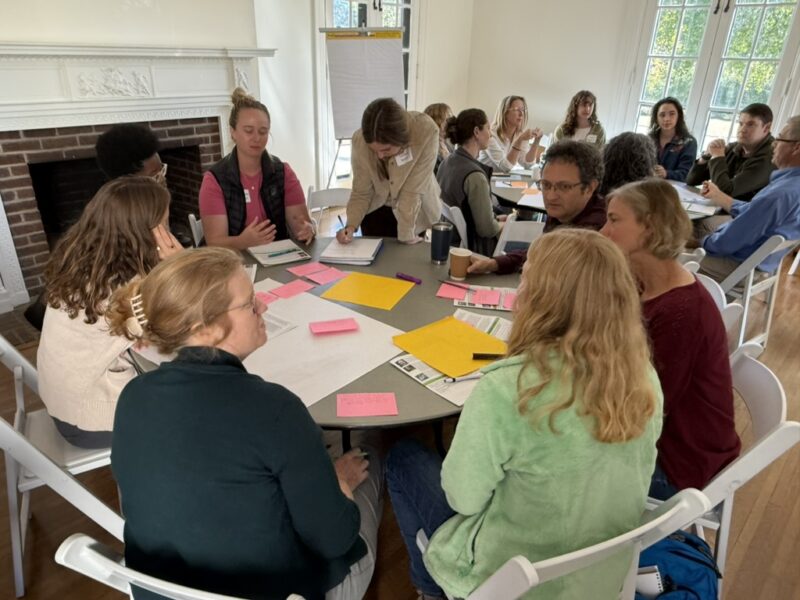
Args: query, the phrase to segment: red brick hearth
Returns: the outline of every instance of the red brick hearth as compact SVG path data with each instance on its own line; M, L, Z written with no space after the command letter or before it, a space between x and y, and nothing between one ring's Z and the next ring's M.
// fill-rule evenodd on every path
M38 207L28 164L94 158L94 145L99 134L106 130L110 125L87 126L0 132L0 192L28 292L33 296L43 287L43 268L49 256L49 246ZM169 165L168 184L173 195L171 211L177 219L185 220L186 213L197 212L197 197L202 173L221 157L221 148L218 121L216 117L151 122L147 124L158 133L163 152L162 157Z

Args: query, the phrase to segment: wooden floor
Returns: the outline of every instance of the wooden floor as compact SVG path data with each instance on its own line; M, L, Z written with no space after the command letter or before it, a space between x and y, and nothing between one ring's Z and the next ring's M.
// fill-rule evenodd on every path
M796 448L737 492L727 572L724 580L725 598L729 600L800 600L800 448ZM72 533L83 532L114 545L110 537L47 488L32 493L33 516L30 526L25 568L28 600L93 600L123 598L124 596L56 565L53 556L60 542ZM761 359L779 375L787 394L789 419L800 420L800 302L800 275L793 277L783 277L769 347ZM414 600L416 596L408 580L406 553L387 501L380 532L376 573L367 596L369 600ZM13 587L5 494L0 493L0 599L13 599ZM116 507L116 488L108 468L81 476L81 481L107 503ZM10 420L13 412L13 394L8 371L0 369L0 417ZM749 420L743 406L737 406L737 422L746 447L749 443ZM431 439L428 428L417 428L412 431L391 433L394 438L408 432ZM27 356L35 358L35 343L24 349ZM451 422L446 429L449 436L453 433ZM4 481L4 465L0 464L0 472ZM754 311L754 317L763 306L759 304ZM39 402L31 399L32 407Z

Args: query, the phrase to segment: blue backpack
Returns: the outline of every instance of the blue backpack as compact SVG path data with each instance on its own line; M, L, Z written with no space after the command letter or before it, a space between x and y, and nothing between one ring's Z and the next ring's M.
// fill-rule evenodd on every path
M684 531L678 531L643 551L640 556L639 567L658 566L664 591L656 597L660 600L718 600L718 578L723 577L718 570L708 544L699 537ZM637 593L636 600L643 600L644 596Z

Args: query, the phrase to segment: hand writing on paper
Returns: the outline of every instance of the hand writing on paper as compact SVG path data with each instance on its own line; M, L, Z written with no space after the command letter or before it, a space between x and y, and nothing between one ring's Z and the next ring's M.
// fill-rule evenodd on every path
M260 223L257 216L249 223L238 237L243 240L248 248L269 243L275 240L276 236L276 226L267 219Z
M496 260L490 258L478 257L473 254L470 258L470 264L467 269L467 274L483 274L496 272L499 267Z
M667 177L667 173L665 168L664 167L660 165L656 165L653 170L655 176L662 178L666 178Z
M183 250L183 248L179 241L174 237L166 226L160 224L152 230L159 259L163 260Z
M720 190L718 186L711 181L709 180L703 182L701 190L702 195L718 206L729 212L732 205L733 198Z
M334 467L343 492L347 496L352 499L352 492L368 477L368 471L369 461L365 459L361 450L355 447L337 459L334 463Z
M354 228L350 226L346 226L338 231L336 234L337 241L342 244L348 244L353 241Z

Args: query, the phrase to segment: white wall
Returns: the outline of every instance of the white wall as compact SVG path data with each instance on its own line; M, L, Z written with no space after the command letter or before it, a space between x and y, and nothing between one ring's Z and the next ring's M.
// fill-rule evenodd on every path
M529 126L539 126L549 133L562 121L569 100L579 89L588 89L597 95L600 119L608 129L614 127L614 115L626 75L627 59L635 53L641 29L638 25L644 3L627 0L605 0L598 2L578 0L474 0L467 104L485 109L491 120L499 100L505 95L514 94L525 96L529 107Z
M201 47L254 47L256 41L252 0L119 0L2 0L0 8L0 42L83 44L154 45Z
M314 38L321 35L314 28L313 0L254 0L257 47L278 48L275 57L260 60L260 87L261 99L269 109L272 117L271 136L268 146L269 150L292 166L305 190L316 183L315 136Z

